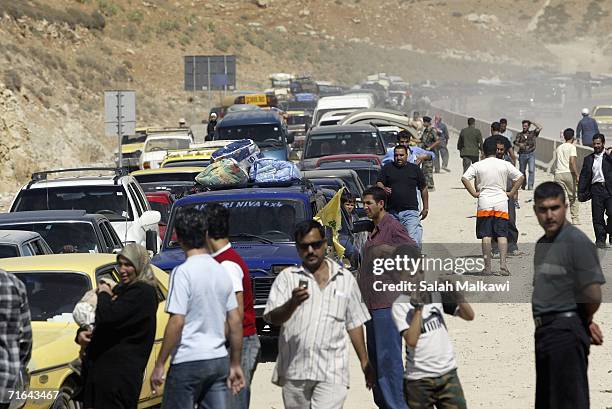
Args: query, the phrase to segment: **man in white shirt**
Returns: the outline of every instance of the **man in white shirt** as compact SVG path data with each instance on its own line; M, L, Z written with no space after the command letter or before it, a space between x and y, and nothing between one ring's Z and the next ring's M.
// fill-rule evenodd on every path
M568 128L563 131L565 142L558 147L555 152L556 156L554 176L554 181L560 184L564 189L570 205L572 224L579 224L579 203L576 196L578 179L577 162L577 152L575 144L574 129Z
M485 268L482 274L491 275L491 247L492 238L496 236L500 255L500 274L506 276L510 274L506 264L508 241L507 242L509 216L508 211L508 198L513 198L524 178L521 172L509 162L495 158L497 143L496 138L487 138L483 144L484 160L472 164L464 174L461 180L467 190L473 197L478 199L476 230L477 238L482 239L482 246ZM512 189L506 193L508 177L513 181ZM475 178L477 186L471 184Z
M596 240L596 246L600 248L608 248L606 241L608 235L612 235L612 226L610 222L610 218L612 214L612 158L609 153L605 151L605 138L603 134L597 134L593 137L592 144L594 152L584 158L582 168L578 182L578 200L582 202L591 200L592 219ZM607 212L608 218L607 221L604 216Z
M244 386L244 376L241 368L242 322L230 276L219 263L212 258L206 245L207 217L204 211L194 208L179 209L175 218L175 227L178 241L186 255L187 260L172 271L165 311L171 315L165 329L164 338L151 378L151 387L156 391L164 382L165 361L172 355L171 363L166 382L162 404L162 409L192 409L196 403L202 408L226 409L230 390L236 395ZM225 324L227 320L230 346L230 358L226 346Z
M317 221L308 220L297 224L294 238L303 265L287 268L278 275L272 286L264 313L264 320L281 327L278 343L278 356L272 379L273 384L281 386L285 409L341 409L348 393L349 374L347 332L356 352L366 379L366 386L371 387L375 381L375 376L368 359L364 337L363 324L371 318L362 299L358 284L352 273L325 256L326 239L324 229Z

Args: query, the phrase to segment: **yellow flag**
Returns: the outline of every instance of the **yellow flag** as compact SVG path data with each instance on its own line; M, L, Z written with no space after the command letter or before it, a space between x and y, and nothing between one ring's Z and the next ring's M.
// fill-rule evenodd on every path
M341 197L345 188L342 186L330 201L315 215L314 219L320 222L323 226L331 228L333 233L333 239L334 247L340 259L344 256L345 248L339 243L339 232L341 228L342 219L341 210Z

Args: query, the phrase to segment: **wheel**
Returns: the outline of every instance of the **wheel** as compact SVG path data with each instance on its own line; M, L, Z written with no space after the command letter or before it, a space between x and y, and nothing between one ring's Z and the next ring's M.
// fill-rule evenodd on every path
M52 409L83 409L82 402L79 402L73 399L75 394L77 390L77 387L74 382L75 381L67 380L61 387L58 395L51 408Z

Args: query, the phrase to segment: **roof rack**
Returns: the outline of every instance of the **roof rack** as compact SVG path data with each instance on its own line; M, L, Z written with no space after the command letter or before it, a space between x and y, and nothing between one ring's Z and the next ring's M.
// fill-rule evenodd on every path
M310 180L303 178L299 179L294 179L287 181L263 182L258 182L250 181L244 184L232 185L226 185L208 186L205 188L209 191L225 190L247 188L253 188L258 187L263 188L280 187L284 187L301 186L303 191L310 190L314 190L315 187Z
M36 172L32 174L31 180L27 187L29 187L32 183L47 180L48 174L66 173L73 172L96 171L101 171L114 172L115 174L114 180L117 181L118 178L128 175L128 171L126 168L104 167L86 167L82 168L77 168L61 169Z

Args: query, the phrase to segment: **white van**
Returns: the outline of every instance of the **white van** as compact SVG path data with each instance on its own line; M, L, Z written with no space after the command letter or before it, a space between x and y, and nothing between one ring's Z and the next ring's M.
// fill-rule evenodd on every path
M351 110L370 109L374 107L375 103L373 96L367 93L354 93L346 95L325 97L319 99L313 115L312 126L317 126L323 115L328 112L342 110Z

